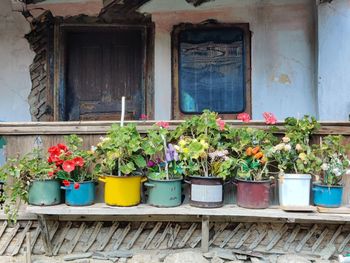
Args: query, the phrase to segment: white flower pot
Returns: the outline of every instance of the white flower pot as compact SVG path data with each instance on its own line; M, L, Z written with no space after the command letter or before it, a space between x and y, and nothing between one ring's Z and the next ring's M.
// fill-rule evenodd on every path
M291 207L296 206L301 207L305 207L310 205L310 191L311 175L307 174L284 174L279 177L279 200L280 206Z

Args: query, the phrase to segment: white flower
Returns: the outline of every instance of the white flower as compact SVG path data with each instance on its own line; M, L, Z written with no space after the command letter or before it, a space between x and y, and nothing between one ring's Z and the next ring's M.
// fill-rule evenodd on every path
M279 151L283 149L284 149L285 145L284 143L279 143L281 144L276 145L274 148Z
M286 143L290 142L290 138L285 136L285 137L282 138L282 140L285 144Z
M290 144L286 144L284 147L284 151L290 151L291 149L291 145Z
M321 168L323 171L327 171L329 169L329 165L327 163L323 163L321 166Z
M303 149L301 145L299 144L297 144L295 148L296 148L297 151L301 151Z
M334 168L333 171L334 174L339 177L340 175L341 177L342 173L339 168Z
M97 148L96 146L91 146L90 149L91 152L95 152Z

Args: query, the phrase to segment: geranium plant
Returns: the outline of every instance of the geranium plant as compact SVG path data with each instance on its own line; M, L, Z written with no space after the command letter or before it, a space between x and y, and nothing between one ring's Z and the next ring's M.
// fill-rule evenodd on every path
M349 159L347 155L347 149L345 146L344 137L339 135L330 135L325 137L321 140L320 145L315 148L322 162L321 167L321 175L320 179L322 184L330 186L337 185L341 185L343 176L349 168L350 163Z
M179 157L181 162L181 166L186 175L206 176L205 177L213 176L225 178L231 176L233 168L235 164L235 158L230 157L224 143L225 138L223 134L226 132L227 126L223 120L216 115L218 114L205 110L202 115L192 117L191 119L187 120L175 130L174 137L179 139L179 141L175 148L179 153Z
M51 174L54 172L54 166L48 163L40 148L35 148L32 152L25 155L26 156L10 159L8 160L5 165L0 168L0 177L5 183L3 195L3 199L5 202L4 210L10 220L16 221L18 211L21 201L28 202L28 192L30 184L35 180L47 180L52 178Z
M142 169L146 167L146 161L142 152L142 139L134 124L130 124L125 126L114 125L113 124L106 137L102 137L100 142L97 146L96 152L98 157L98 161L96 165L96 173L103 175L134 175L142 173Z
M169 124L166 122L158 122L150 129L149 129L146 137L142 145L142 147L147 158L147 166L148 176L153 179L165 179L167 180L181 177L182 171L178 164L179 158L177 151L173 144L169 143L170 137L170 131L168 130Z
M269 131L265 131L260 129L249 128L243 127L245 128L230 129L226 135L228 147L230 150L232 155L238 160L236 168L238 178L243 180L254 181L268 180L270 177L268 166L268 160L266 153L278 139Z
M92 170L92 164L94 159L94 155L92 151L82 150L83 139L75 135L71 135L69 136L65 136L65 140L67 145L63 144L58 144L49 148L48 151L49 155L48 159L48 163L55 165L55 170L49 174L54 175L58 178L62 180L64 185L68 186L72 183L74 183L74 188L77 189L80 187L80 183L86 181L94 181L96 178Z
M318 172L321 161L316 155L315 152L309 144L311 134L317 130L319 126L315 118L306 116L301 119L291 118L285 118L285 134L280 143L271 148L268 155L276 161L280 172L286 173L307 174L314 174Z

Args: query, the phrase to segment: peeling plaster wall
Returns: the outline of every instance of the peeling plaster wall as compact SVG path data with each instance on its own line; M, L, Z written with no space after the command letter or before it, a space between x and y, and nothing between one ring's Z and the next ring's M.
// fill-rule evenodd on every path
M328 4L323 4L318 6L319 36L319 52L318 71L319 75L318 84L318 98L319 118L322 120L349 120L350 110L350 76L349 72L350 54L350 0L338 0Z
M317 93L314 79L315 73L315 35L314 0L291 0L277 1L267 0L263 1L255 0L223 0L207 3L196 8L182 0L169 1L159 0L154 0L141 8L141 11L151 13L156 25L155 48L155 118L160 119L169 119L171 115L171 39L170 35L174 25L184 22L199 23L208 19L216 19L221 22L233 23L238 22L249 23L253 34L252 41L252 110L254 119L262 119L262 112L267 111L274 112L280 120L288 116L300 116L304 114L316 115L316 101Z
M27 40L23 37L30 29L29 24L20 13L12 12L10 0L1 0L0 3L0 121L29 121L31 120L27 98L31 88L31 84L29 72L29 66L32 62L34 55L30 49Z

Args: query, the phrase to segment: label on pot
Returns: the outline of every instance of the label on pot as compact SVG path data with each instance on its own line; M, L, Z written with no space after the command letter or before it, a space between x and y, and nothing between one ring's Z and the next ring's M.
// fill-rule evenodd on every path
M222 202L223 194L223 189L222 185L200 185L192 184L191 187L191 200L201 202Z

